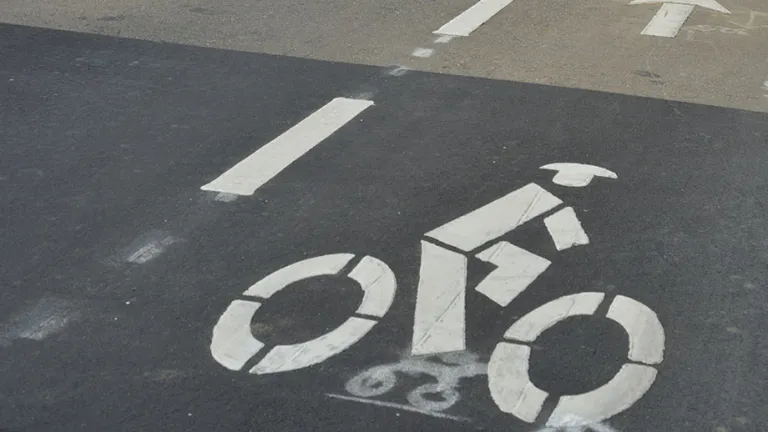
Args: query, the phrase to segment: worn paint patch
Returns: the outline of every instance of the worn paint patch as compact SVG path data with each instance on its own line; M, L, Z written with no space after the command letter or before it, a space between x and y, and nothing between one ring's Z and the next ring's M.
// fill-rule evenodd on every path
M0 331L0 346L8 348L14 340L24 339L40 341L60 331L66 326L79 317L79 311L68 301L53 297L43 297L34 306L20 313L3 324Z
M156 258L162 254L173 244L182 240L163 230L152 230L134 239L129 245L119 252L113 263L118 264L125 262L136 264L144 264Z
M430 357L406 357L397 362L375 366L361 372L349 380L345 386L348 393L356 397L355 400L373 404L396 407L439 417L457 419L441 413L456 404L460 398L459 388L460 380L487 374L487 364L480 361L478 355L465 351L461 351ZM405 394L409 405L403 405L367 399L383 395L395 389L399 379L404 376L415 378L429 377L428 382L417 386Z

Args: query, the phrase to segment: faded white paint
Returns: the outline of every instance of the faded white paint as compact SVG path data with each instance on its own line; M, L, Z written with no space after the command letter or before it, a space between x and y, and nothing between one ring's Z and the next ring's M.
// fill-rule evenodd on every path
M402 76L406 74L406 73L410 71L410 69L402 66L399 66L392 68L387 74L391 76Z
M276 346L254 367L249 371L253 374L268 374L296 370L319 363L345 350L365 336L373 327L377 321L355 317L351 317L344 323L335 329L319 337L300 344Z
M560 205L562 201L539 186L531 183L473 211L451 221L427 233L426 236L436 239L465 251L470 251L507 233L531 219L548 211Z
M211 182L200 188L204 190L243 195L252 195L256 190L275 176L296 160L327 138L367 108L373 105L373 101L342 98L336 98L303 120L284 133L262 147Z
M468 36L475 30L495 15L512 2L512 0L481 0L445 24L433 33L441 35L454 36Z
M544 331L565 318L580 315L592 315L605 297L605 293L593 292L584 292L558 298L547 303L528 313L513 324L503 336L507 339L526 342L532 342Z
M242 295L260 297L266 299L287 286L298 281L309 278L324 275L333 275L338 273L354 256L353 254L342 253L338 254L332 254L315 257L303 260L282 268L262 279L247 289Z
M454 37L455 36L446 35L442 35L435 39L434 43L440 43L442 44L450 42Z
M629 5L664 3L649 23L643 30L641 34L645 35L671 38L676 36L693 11L696 6L707 8L716 11L728 14L731 13L715 0L673 0L669 2L662 0L632 0Z
M426 48L415 48L411 55L414 57L422 58L426 58L431 57L434 53L434 49Z
M14 340L21 339L41 341L50 336L61 331L80 316L79 311L68 301L53 297L43 297L35 305L0 325L0 347L9 347Z
M423 409L415 408L411 406L407 405L375 400L328 393L326 396L337 399L358 402L366 404L397 409L405 411L413 412L438 418L466 422L470 422L470 419L463 417L450 415L439 412L435 412Z
M249 301L235 300L227 308L214 327L210 350L212 355L216 361L228 369L236 371L242 369L246 362L255 355L263 348L264 344L253 337L250 326L254 314L260 308L260 303Z
M479 259L493 264L498 267L477 285L476 290L489 298L501 306L505 307L527 288L532 282L550 266L550 261L516 246L505 241L501 241L476 255Z
M604 168L592 165L576 163L552 163L540 167L541 169L558 171L552 179L553 183L563 186L572 187L584 187L590 184L594 177L600 177L616 179L617 175L613 172Z
M544 427L536 432L618 432L616 429L602 422L589 422L584 419L574 415L566 415L563 419L557 426Z
M158 257L166 251L169 246L181 240L162 230L152 230L139 236L135 239L125 248L121 252L118 257L113 263L117 265L119 261L125 261L135 264L144 264Z
M520 419L529 423L533 423L539 414L548 394L534 385L529 379L529 370L530 348L526 346L508 343L499 343L494 350L488 365L488 378L490 394L501 411L511 414Z
M636 300L622 296L617 296L612 303L607 313L607 317L619 323L629 335L629 349L628 358L633 361L640 362L651 365L662 363L665 343L665 335L663 327L654 311Z
M421 385L408 392L406 396L411 406L431 412L437 412L445 410L453 406L459 399L459 384L462 379L483 375L487 373L487 365L479 361L477 355L466 352L452 352L436 356L438 361L434 361L424 357L410 357L402 359L398 362L372 367L358 374L346 383L346 390L353 395L366 398L379 396L392 391L397 383L397 373L413 377L429 376L436 381Z
M625 364L609 382L594 390L583 394L562 396L547 422L547 426L557 426L565 422L574 412L587 424L598 423L611 417L629 408L647 392L655 379L657 372L653 367L633 364Z
M223 193L218 193L214 198L215 201L224 202L231 202L235 201L238 197L238 195L229 193L227 193L221 192Z
M554 214L545 218L544 223L558 251L566 250L574 246L584 245L589 244L589 239L576 215L572 207L567 207L560 210Z
M421 241L421 262L415 309L411 355L423 355L454 351L465 350L465 296L467 265L467 257L443 248L426 241Z

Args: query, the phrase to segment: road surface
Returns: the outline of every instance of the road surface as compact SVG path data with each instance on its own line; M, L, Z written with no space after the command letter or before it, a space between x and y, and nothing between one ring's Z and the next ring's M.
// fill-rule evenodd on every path
M66 6L37 0L4 4L0 37L2 230L0 281L0 429L10 431L243 431L476 430L629 432L679 430L731 432L764 430L768 424L766 355L768 228L765 213L768 107L764 45L768 20L756 4L725 4L730 15L697 6L674 38L640 34L662 5L615 2L509 4L467 36L433 35L472 3L395 2L160 4L79 1Z

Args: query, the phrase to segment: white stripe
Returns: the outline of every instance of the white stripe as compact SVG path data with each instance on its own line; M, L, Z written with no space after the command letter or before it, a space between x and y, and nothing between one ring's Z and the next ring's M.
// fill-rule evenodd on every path
M467 258L462 255L424 241L422 241L421 264L415 309L411 355L425 355L455 351L465 350L465 290L467 266Z
M683 25L693 11L696 6L670 3L664 3L656 14L640 34L652 36L667 37L671 38L676 36Z
M373 101L342 98L336 98L284 133L259 149L211 182L201 187L202 190L229 193L239 195L251 195L259 188L304 154L313 148L367 108L373 105Z
M434 34L456 36L467 36L513 1L511 0L480 0L480 1L444 25L439 29L433 32Z
M558 251L561 251L576 246L589 244L589 239L576 215L572 207L567 207L560 210L554 214L545 218L544 223Z
M507 195L441 226L427 233L426 235L465 251L470 251L505 234L529 220L557 206L563 202L539 186L532 183L514 191Z
M507 242L502 241L476 255L480 259L493 264L498 267L477 285L476 291L480 292L504 308L520 294L541 274L549 267L550 261Z
M329 393L325 396L342 400L352 401L384 407L399 409L422 414L439 418L448 419L466 422L470 422L470 419L462 417L445 414L438 412L430 411L412 407L411 406L363 398L353 397Z

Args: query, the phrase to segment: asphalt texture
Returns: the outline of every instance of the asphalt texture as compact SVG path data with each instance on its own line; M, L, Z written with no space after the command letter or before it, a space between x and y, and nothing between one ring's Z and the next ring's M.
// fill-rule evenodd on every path
M0 428L10 431L389 431L540 430L499 411L490 396L485 375L461 380L458 401L436 417L327 396L346 394L345 383L371 367L401 361L410 348L421 239L429 230L529 183L536 182L575 208L591 243L557 253L540 220L515 231L507 239L553 261L552 267L508 307L502 308L469 289L467 300L467 351L484 364L508 327L518 318L558 296L593 290L632 297L655 310L666 331L666 352L654 385L636 404L607 422L618 431L762 431L768 426L767 343L762 333L768 326L766 188L768 184L768 116L761 113L568 88L412 71L394 77L387 68L133 40L0 24L1 240ZM274 271L307 257L340 252L378 257L392 268L399 281L392 309L363 340L319 365L293 372L262 376L228 371L211 358L211 331L224 309L249 286ZM550 328L533 346L531 380L554 395L580 394L607 382L626 361L627 337L618 326L600 317L583 317ZM368 98L376 103L250 196L231 200L199 188L336 96ZM299 283L273 296L252 324L252 331L269 344L297 343L336 327L356 309L362 294L346 281L331 277ZM558 187L540 166L555 162L581 162L608 168L619 176L576 189ZM405 405L408 392L432 377L402 376L397 388L373 400ZM471 289L489 272L479 261L468 268Z

